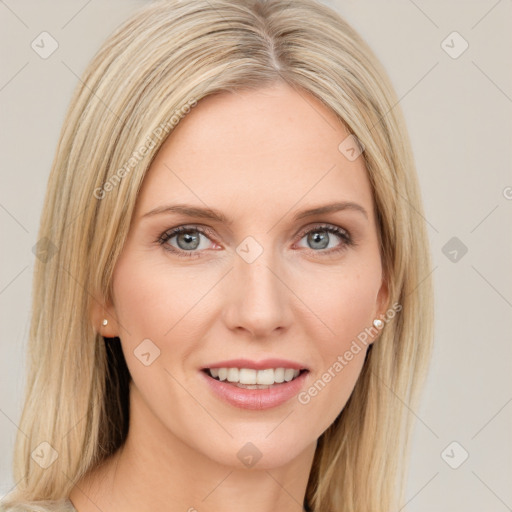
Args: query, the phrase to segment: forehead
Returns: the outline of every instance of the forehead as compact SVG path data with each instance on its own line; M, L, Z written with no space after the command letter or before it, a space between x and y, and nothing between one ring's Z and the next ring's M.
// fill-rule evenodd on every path
M231 205L250 211L265 214L279 206L283 209L340 200L360 202L371 212L372 196L363 157L350 161L339 149L340 143L350 135L335 114L312 95L302 90L297 91L283 83L255 90L246 90L217 94L201 100L180 122L162 146L147 173L138 200L138 211L171 201L190 202L222 209Z

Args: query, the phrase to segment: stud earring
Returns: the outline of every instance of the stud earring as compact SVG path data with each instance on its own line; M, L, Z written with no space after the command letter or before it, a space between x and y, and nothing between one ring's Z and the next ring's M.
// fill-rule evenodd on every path
M381 329L384 325L383 321L379 319L375 319L373 322L374 327Z
M108 320L107 319L103 319L102 324L104 326L106 326L108 324Z

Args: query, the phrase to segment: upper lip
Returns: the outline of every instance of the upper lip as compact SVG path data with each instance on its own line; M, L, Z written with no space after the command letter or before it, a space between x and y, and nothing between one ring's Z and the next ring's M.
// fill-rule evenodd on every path
M258 361L254 361L242 358L238 359L235 359L216 362L202 368L202 369L221 368L243 368L261 370L271 368L290 368L299 370L308 369L305 365L293 361L276 358L271 358Z

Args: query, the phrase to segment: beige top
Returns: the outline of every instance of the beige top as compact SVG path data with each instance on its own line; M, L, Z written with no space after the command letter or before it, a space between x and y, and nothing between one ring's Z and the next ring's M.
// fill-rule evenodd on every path
M56 501L43 503L43 502L32 503L25 505L15 505L5 506L0 500L0 512L26 512L30 511L37 512L78 512L69 499Z
M54 504L50 506L46 507L37 507L29 509L39 512L78 512L69 499L65 499L65 500L57 502L53 502ZM13 508L14 507L9 507L6 509L2 507L2 503L0 501L0 512L4 512L4 510L7 512L25 512L28 510L24 507L22 508L17 506ZM307 505L304 509L308 512L311 512L311 510Z
M69 499L68 499L66 500L65 501L65 507L67 507L68 508L64 508L63 512L78 512Z

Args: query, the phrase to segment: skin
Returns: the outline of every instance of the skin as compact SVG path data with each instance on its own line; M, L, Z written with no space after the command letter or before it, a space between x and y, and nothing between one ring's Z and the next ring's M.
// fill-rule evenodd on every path
M69 497L79 512L199 511L300 512L318 439L342 411L360 374L366 350L362 350L306 405L294 398L280 406L258 412L232 406L213 395L199 374L201 368L217 361L241 357L257 360L275 356L300 362L310 369L304 388L309 388L350 346L354 339L387 309L388 291L384 285L372 193L362 156L350 162L337 148L349 134L334 114L310 94L279 83L269 87L206 97L182 120L159 151L146 176L139 195L128 238L114 271L114 303L95 307L92 321L103 337L119 336L132 378L130 430L125 446L103 465L79 481ZM177 226L210 228L211 236L196 232L201 246L192 249L198 257L178 257L156 241L166 231ZM231 224L171 212L142 217L156 207L178 203L217 209L233 220ZM337 201L351 201L365 208L368 217L353 208L293 221L295 212ZM357 245L345 245L343 238L317 230L312 233L329 237L326 249L301 232L325 224L346 229ZM160 356L147 367L133 354L138 345L148 337L160 350ZM250 235L263 247L263 254L248 264L235 250ZM236 455L250 441L263 454L260 460L248 469ZM177 236L165 243L178 251L194 245ZM104 317L110 320L106 327L100 323Z

